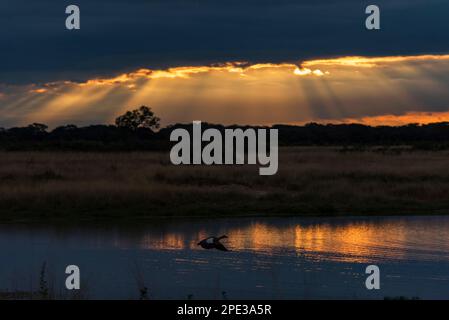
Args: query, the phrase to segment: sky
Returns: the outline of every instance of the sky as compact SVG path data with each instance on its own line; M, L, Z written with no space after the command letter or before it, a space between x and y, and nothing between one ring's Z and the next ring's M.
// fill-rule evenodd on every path
M111 122L122 112L143 105L152 107L164 125L195 120L228 124L260 124L322 122L355 122L377 125L387 124L396 125L412 122L426 123L449 120L449 23L449 2L442 0L392 0L388 1L326 0L321 1L303 0L230 0L226 1L210 0L91 0L59 1L1 0L0 5L0 126L8 127L36 122L46 123L52 127L65 124L85 125ZM381 30L369 31L365 29L365 7L370 4L379 5L381 12ZM77 4L81 11L81 30L65 30L65 6Z

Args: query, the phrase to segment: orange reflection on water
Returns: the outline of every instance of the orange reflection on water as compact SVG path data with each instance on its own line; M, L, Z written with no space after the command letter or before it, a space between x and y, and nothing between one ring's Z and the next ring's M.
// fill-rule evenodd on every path
M171 232L143 235L141 242L141 247L152 250L203 250L196 245L198 241L212 235L218 236L225 234L230 237L222 241L231 251L270 255L279 255L300 256L319 261L332 261L368 263L385 259L396 260L411 258L417 254L430 259L442 259L446 257L443 253L449 251L449 244L441 240L441 232L449 237L449 231L441 230L438 234L419 224L411 225L407 222L399 220L395 221L382 221L360 220L341 223L337 218L335 223L331 220L325 223L284 223L280 219L273 223L258 222L229 225L217 232L208 231L207 225L199 230L190 225Z
M395 228L394 230L361 223L355 223L342 226L332 226L328 224L306 227L297 226L296 231L295 248L299 251L305 253L312 253L320 259L327 259L351 262L367 263L380 257L381 252L385 252L385 248L390 246L385 242L393 238L397 241L403 243L405 240L405 233ZM398 259L402 257L402 252L397 252L394 258ZM392 254L390 252L385 254Z
M141 241L141 247L143 248L161 250L180 250L186 248L186 243L184 238L182 234L174 233L165 233L160 237L156 237L151 234L145 235Z

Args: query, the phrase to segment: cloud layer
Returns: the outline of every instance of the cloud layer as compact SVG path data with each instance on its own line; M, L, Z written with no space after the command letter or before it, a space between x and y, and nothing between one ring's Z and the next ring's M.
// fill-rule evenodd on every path
M36 0L2 0L0 4L0 83L42 83L67 80L82 81L96 77L106 77L121 72L128 72L142 68L165 69L172 66L195 65L207 65L224 61L249 61L253 64L269 62L277 63L302 61L325 57L354 55L373 56L410 55L449 52L449 25L447 21L449 2L442 0L376 0L381 9L381 30L376 32L366 31L364 25L366 3L356 0L227 0L79 0L75 2L81 7L81 31L65 31L65 8L73 1Z
M235 123L242 124L302 123L311 121L330 122L361 122L370 124L418 122L448 121L449 97L449 55L418 55L410 56L366 57L358 56L304 61L300 64L286 63L253 64L246 62L233 62L204 66L188 66L165 69L141 69L112 77L94 78L82 82L60 81L43 84L4 86L0 88L0 117L2 126L23 125L33 122L41 122L54 126L71 123L82 125L100 123L111 123L115 117L128 109L144 105L150 105L162 119L164 125L177 122L188 122L195 120L229 124Z

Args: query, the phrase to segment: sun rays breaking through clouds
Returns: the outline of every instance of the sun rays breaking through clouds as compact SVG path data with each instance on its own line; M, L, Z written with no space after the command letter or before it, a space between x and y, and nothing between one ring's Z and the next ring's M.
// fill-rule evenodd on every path
M196 120L228 124L258 124L322 122L358 122L368 124L402 124L412 122L426 123L449 120L449 93L447 89L449 82L449 55L419 55L414 56L360 57L344 57L304 61L300 63L277 63L252 64L245 62L231 62L206 66L190 66L170 68L165 70L142 69L108 78L97 78L82 82L67 81L17 86L0 86L0 113L3 126L24 125L33 122L42 122L54 126L71 123L81 125L100 123L111 123L114 117L128 108L144 104L151 106L166 124Z

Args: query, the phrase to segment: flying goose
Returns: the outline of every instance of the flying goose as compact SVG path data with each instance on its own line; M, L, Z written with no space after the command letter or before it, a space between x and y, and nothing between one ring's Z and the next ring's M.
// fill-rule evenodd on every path
M218 237L209 237L201 241L196 245L198 245L205 249L216 249L222 251L230 251L219 241L222 239L229 238L225 235L222 236L217 238Z

